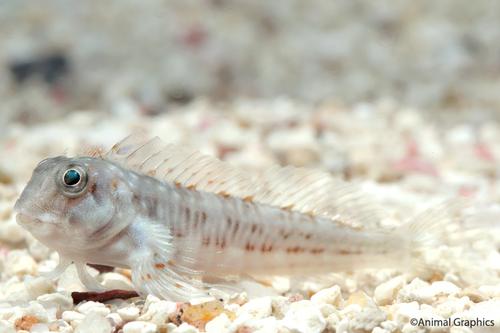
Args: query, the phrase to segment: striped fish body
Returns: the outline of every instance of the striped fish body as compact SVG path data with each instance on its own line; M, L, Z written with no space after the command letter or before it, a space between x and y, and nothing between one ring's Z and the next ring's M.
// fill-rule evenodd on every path
M387 266L391 264L390 259L400 257L400 249L405 243L398 233L368 231L351 227L324 217L319 217L261 204L233 197L226 197L210 193L172 186L158 182L155 186L158 194L154 204L146 204L149 194L156 190L147 190L143 198L135 203L137 211L156 223L167 226L175 250L169 262L214 275L227 274L274 274L285 275L309 272L318 273L380 266L381 261ZM142 211L141 207L154 207L154 211ZM376 260L379 256L383 260Z
M59 157L46 159L38 165L15 207L18 222L42 242L59 253L61 261L52 276L59 274L71 263L75 264L81 280L89 289L98 290L103 288L86 272L85 265L91 263L131 268L134 286L142 293L177 300L187 300L193 297L205 296L210 289L238 290L236 278L240 276L313 274L369 268L422 267L421 251L435 244L442 234L442 226L437 228L432 214L422 215L394 230L376 228L381 219L380 210L374 208L355 187L323 172L289 167L275 167L260 173L253 173L235 168L214 158L173 145L164 145L159 139L145 140L130 137L115 145L105 156Z

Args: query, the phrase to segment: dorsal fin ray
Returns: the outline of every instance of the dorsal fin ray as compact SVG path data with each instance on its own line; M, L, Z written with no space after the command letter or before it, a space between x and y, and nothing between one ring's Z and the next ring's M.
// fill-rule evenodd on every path
M354 226L378 226L383 216L382 211L372 203L361 193L357 187L339 179L334 178L326 172L288 166L283 168L275 167L261 173L259 178L263 185L254 198L255 202L262 202L274 206L282 207L316 216L325 216Z
M383 215L381 209L367 200L355 186L344 181L334 178L326 172L290 166L283 167L275 166L261 172L246 172L216 158L175 144L165 144L157 137L149 140L142 134L128 136L117 144L103 157L133 171L151 176L171 184L226 196L232 196L263 204L317 216L321 216L356 227L374 227L379 225Z

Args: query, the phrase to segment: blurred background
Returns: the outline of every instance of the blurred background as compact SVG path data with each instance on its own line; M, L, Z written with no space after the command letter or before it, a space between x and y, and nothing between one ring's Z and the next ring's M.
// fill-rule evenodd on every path
M91 154L96 156L136 130L213 155L243 169L264 169L277 164L316 168L354 182L391 217L378 221L385 227L393 227L433 203L449 203L461 196L478 203L497 204L492 214L477 204L478 220L489 226L498 222L500 191L500 1L480 0L382 0L280 0L262 1L240 0L161 0L135 1L0 0L0 299L32 301L52 289L43 290L35 295L24 286L23 280L56 265L56 256L16 223L12 207L38 163L49 156ZM493 232L468 239L469 247L439 247L434 253L438 266L451 268L444 279L465 287L462 294L453 292L446 301L459 300L457 295L471 295L471 299L483 299L481 295L500 295L498 280L500 273L500 234ZM342 293L372 289L388 279L388 275L346 275L341 280ZM485 312L487 305L497 317L499 303L465 303L460 300L444 308L440 295L435 306L448 314L448 308ZM57 285L64 290L80 290L74 273ZM467 258L476 250L480 251L480 266L471 271ZM465 293L469 285L496 284L490 290ZM410 300L393 292L386 304L396 304ZM404 311L387 313L388 318L406 318L410 315ZM376 318L362 312L358 318ZM14 326L16 317L12 314L9 326ZM373 303L363 302L363 312ZM396 328L403 332L404 319ZM348 323L354 317L345 311Z
M329 100L349 106L355 103L376 101L389 98L400 104L428 111L448 110L490 114L500 107L500 3L488 0L398 1L266 1L228 0L120 1L4 0L0 2L0 124L15 122L33 123L52 119L74 110L100 110L121 115L137 112L152 114L166 112L174 105L188 103L200 97L216 101L231 101L239 98L266 99L281 97L311 103Z
M496 161L500 158L500 124L496 121L500 103L500 2L484 0L400 1L266 1L228 0L124 1L7 0L0 3L0 179L17 179L23 183L39 159L63 153L76 154L86 147L96 145L106 148L139 128L168 141L179 142L241 165L262 168L274 163L323 168L344 177L393 182L418 176L418 187L425 176L432 191L437 179L458 184L452 191L477 187L478 177L494 179L500 174ZM456 176L457 170L473 177Z

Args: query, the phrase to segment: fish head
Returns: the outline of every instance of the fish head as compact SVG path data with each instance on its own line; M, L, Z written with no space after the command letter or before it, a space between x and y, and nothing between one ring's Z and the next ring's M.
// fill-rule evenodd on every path
M58 251L71 250L82 250L99 246L101 242L114 236L127 224L133 214L129 213L131 197L131 192L123 178L123 171L117 166L103 159L87 157L70 158L62 156L42 160L34 170L32 176L17 201L14 208L18 224L30 231L33 236L49 247Z

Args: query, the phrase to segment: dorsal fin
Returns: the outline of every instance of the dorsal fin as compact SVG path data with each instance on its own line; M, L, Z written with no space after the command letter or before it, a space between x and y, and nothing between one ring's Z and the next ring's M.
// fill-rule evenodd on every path
M253 200L263 203L317 216L323 216L357 227L378 227L384 216L382 210L373 203L353 184L335 178L323 171L289 166L283 167L275 166L270 169L262 172L259 176L259 181L263 184Z
M284 167L275 166L265 171L254 173L241 170L214 157L174 144L164 144L158 137L148 140L141 134L129 136L114 146L104 157L124 167L140 173L145 174L175 185L226 196L233 196L258 203L318 216L323 216L355 227L374 227L379 225L382 217L380 209L364 198L356 187L344 181L334 178L326 172L290 166Z
M252 196L255 189L252 177L248 174L214 157L203 154L197 151L173 144L165 144L157 137L147 141L142 134L136 134L128 137L118 143L104 156L107 159L139 173L145 174L170 183L197 190L238 197Z

